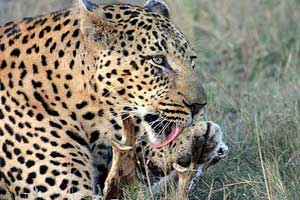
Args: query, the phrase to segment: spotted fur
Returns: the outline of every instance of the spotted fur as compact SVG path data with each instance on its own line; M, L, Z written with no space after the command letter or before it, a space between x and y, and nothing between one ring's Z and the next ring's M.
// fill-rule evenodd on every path
M108 170L111 157L111 138L120 139L122 129L121 114L128 113L135 118L138 146L145 146L154 140L162 140L161 134L149 135L144 128L150 124L145 119L148 115L158 114L161 119L176 123L181 126L189 126L196 117L201 115L203 107L206 103L206 95L193 69L194 65L195 53L186 38L170 21L167 15L148 5L144 8L130 5L115 5L99 6L83 0L73 8L33 18L26 18L20 21L7 23L0 27L0 182L0 196L16 199L22 198L53 199L83 198L96 192L97 183L102 185Z

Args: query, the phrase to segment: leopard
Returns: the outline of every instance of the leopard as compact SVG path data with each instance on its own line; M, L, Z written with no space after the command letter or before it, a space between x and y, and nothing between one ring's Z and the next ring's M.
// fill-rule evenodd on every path
M139 156L156 157L166 147L174 148L177 143L177 138L184 130L203 118L207 102L207 95L199 76L195 71L197 55L188 39L171 21L169 8L163 0L148 0L144 6L125 4L100 5L86 0L77 0L73 7L48 14L9 22L0 26L0 190L0 198L17 199L83 199L99 192L103 185L111 164L112 155L111 140L122 140L122 118L124 114L134 118L134 126L136 137L136 147ZM149 167L149 171L155 175L158 167Z

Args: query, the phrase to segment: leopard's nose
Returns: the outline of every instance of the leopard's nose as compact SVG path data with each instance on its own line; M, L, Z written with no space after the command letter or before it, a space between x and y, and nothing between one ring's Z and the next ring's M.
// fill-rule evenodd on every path
M194 116L200 112L207 104L207 96L206 92L201 83L198 84L190 87L190 89L189 93L185 95L185 104L190 108L192 116Z
M189 107L191 111L192 117L193 117L197 114L205 107L207 103L202 104L200 103L194 103L190 105L189 106Z
M229 152L229 149L227 145L223 143L222 143L218 150L217 151L217 156L221 158L223 158L227 156Z
M199 113L200 113L201 109L202 111L203 109L206 105L208 103L194 103L190 104L186 102L184 102L186 106L190 109L192 117L193 117Z

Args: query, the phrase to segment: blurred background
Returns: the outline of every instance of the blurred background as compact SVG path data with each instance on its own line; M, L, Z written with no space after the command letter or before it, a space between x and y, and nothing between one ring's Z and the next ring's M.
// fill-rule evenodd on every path
M209 96L209 103L207 113L207 119L212 120L221 125L225 133L225 139L230 148L230 153L227 159L209 170L198 182L192 193L191 199L223 200L254 200L258 199L279 200L300 200L300 194L300 62L300 0L167 0L172 12L172 20L188 37L199 56L197 70ZM72 0L0 0L0 23L28 16L33 16L72 6ZM124 2L142 5L144 1L122 0ZM94 2L103 3L120 2L105 0L94 0Z

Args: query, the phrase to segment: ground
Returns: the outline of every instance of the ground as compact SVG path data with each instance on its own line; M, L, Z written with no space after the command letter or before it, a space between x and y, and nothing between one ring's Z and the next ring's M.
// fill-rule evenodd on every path
M297 200L300 195L300 86L300 41L299 37L300 33L300 3L296 0L246 0L242 1L230 0L221 1L217 0L195 0L189 1L169 0L174 21L188 36L199 53L198 70L208 94L209 100L206 118L220 124L225 132L225 139L230 148L230 154L226 160L213 167L198 181L197 186L192 193L191 199L228 200L290 199ZM3 23L7 21L25 16L44 13L72 5L70 0L35 1L29 0L25 3L21 0L0 0L0 22ZM128 199L133 199L138 188L130 188L127 193Z

